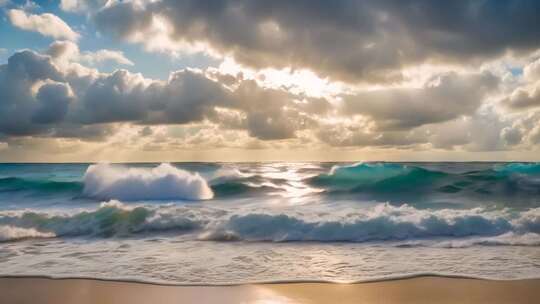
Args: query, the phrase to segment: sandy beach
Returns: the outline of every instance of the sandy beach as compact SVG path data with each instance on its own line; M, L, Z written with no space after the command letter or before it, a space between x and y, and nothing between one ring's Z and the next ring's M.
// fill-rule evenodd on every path
M509 281L493 281L474 279L435 277L421 277L368 283L346 284L322 283L283 283L228 286L170 286L141 283L109 281L86 279L55 279L32 277L6 277L0 279L0 303L22 304L27 303L41 304L86 303L130 303L134 304L141 303L540 303L540 279Z

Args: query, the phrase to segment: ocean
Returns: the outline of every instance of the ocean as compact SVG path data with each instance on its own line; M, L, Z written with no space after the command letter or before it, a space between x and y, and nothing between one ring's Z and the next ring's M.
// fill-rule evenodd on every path
M269 162L262 163L34 164L0 164L0 276L29 275L129 280L173 284L232 284L262 282L318 281L349 282L380 280L428 274L506 280L540 277L540 163L395 163L377 162L355 163L299 163Z

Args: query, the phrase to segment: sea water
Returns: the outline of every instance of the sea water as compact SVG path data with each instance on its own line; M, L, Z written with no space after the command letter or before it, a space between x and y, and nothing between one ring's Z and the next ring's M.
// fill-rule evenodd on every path
M448 275L498 279L515 279L540 277L540 163L285 163L270 163L76 164L0 164L0 275L35 275L133 280L177 284L228 284L277 281L321 281L350 282L376 280L423 274Z

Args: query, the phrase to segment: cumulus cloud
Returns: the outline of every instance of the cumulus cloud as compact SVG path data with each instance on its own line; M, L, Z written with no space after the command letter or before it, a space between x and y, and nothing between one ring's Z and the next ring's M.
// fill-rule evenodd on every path
M401 68L427 62L445 62L460 64L467 61L477 62L498 56L509 50L517 51L530 50L540 47L540 36L536 30L540 9L540 3L532 0L492 1L449 1L442 3L419 0L401 1L371 1L365 0L323 1L268 1L228 0L210 4L195 0L163 0L159 1L137 1L112 3L96 12L94 20L100 30L130 41L141 43L154 50L189 51L198 50L222 56L232 56L239 63L257 68L266 67L280 67L307 68L315 71L320 75L351 82L397 82L403 79Z
M8 63L4 65L0 65L0 132L12 135L20 135L40 133L46 131L46 127L41 125L38 121L46 121L52 118L46 114L48 105L58 106L65 101L66 96L54 96L55 84L45 83L48 81L58 82L62 80L62 75L51 62L50 58L30 51L24 51L15 54L8 59ZM64 112L60 112L60 114L56 114L55 120ZM65 91L59 90L55 93L65 93Z
M71 103L73 99L69 85L64 83L53 83L41 86L36 96L39 106L35 110L32 117L33 122L41 124L48 124L61 122L67 114L69 104Z
M512 91L509 95L502 99L502 103L511 109L521 111L540 106L540 57L537 51L523 68L523 73L522 80L519 86Z
M0 66L0 107L4 110L0 115L0 132L13 136L45 134L70 137L79 131L85 133L89 131L79 126L125 122L146 125L169 124L182 124L209 121L228 127L235 123L237 129L245 130L254 137L262 139L282 139L294 137L296 130L304 128L306 119L299 112L303 108L296 105L297 95L281 90L260 87L254 80L238 80L236 88L230 88L210 78L202 71L186 69L172 73L167 81L152 80L125 70L118 70L110 74L98 73L94 70L82 69L75 63L70 63L69 59L80 57L78 48L70 42L53 43L48 51L49 56L29 51L18 52L10 58L7 64ZM68 127L74 130L70 133Z
M518 144L523 144L529 147L540 144L540 124L537 123L540 121L540 111L531 111L517 117L512 123L512 125L507 128L502 135L503 135L505 140L511 144L517 145Z
M199 70L185 69L173 72L166 81L152 79L125 70L103 73L81 64L83 54L75 43L67 41L52 43L45 55L28 50L16 52L5 65L0 65L0 134L11 147L16 147L18 141L28 145L28 137L75 139L90 142L102 142L107 140L118 145L128 146L138 141L138 148L148 151L161 151L168 148L276 147L285 148L321 146L456 150L479 151L496 151L518 147L523 148L540 143L539 116L519 112L506 117L504 112L488 99L499 95L500 76L488 71L435 73L423 84L415 87L393 86L371 88L353 87L334 96L314 97L279 86L266 86L264 81L246 74L229 74L216 69Z
M134 63L126 57L122 51L103 49L93 52L88 51L80 52L78 45L70 41L55 41L48 47L47 54L58 61L72 61L84 63L90 65L94 65L107 62L113 62L122 65L134 65Z
M126 58L122 51L118 51L110 50L102 49L104 50L99 50L95 52L88 52L82 55L82 60L87 62L91 64L100 63L109 61L117 63L123 65L135 65L132 61Z
M507 98L502 101L512 108L517 109L523 109L540 106L540 83L538 87L535 86L529 90L520 88L515 91Z
M71 12L75 12L79 13L82 12L86 12L93 9L97 9L107 4L108 0L61 0L60 3L60 8L65 11Z
M344 96L344 102L343 113L348 114L361 114L371 117L381 129L404 129L420 126L426 124L442 122L457 118L461 115L472 115L482 103L486 94L495 91L499 79L487 71L483 73L469 74L447 73L433 77L420 88L412 88L382 89L358 93Z
M65 23L62 19L53 14L48 13L40 14L33 14L17 9L10 9L7 14L11 23L18 28L29 31L37 32L45 36L46 36L58 39L77 40L80 35L71 29L69 25Z

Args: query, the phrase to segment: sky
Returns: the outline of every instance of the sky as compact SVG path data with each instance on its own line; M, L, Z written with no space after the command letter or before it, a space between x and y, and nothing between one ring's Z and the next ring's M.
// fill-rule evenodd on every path
M28 1L0 0L0 162L277 161L540 161L540 1L512 0L429 1L425 0L335 0L284 0L266 1L234 0L212 1L190 0L92 0Z

